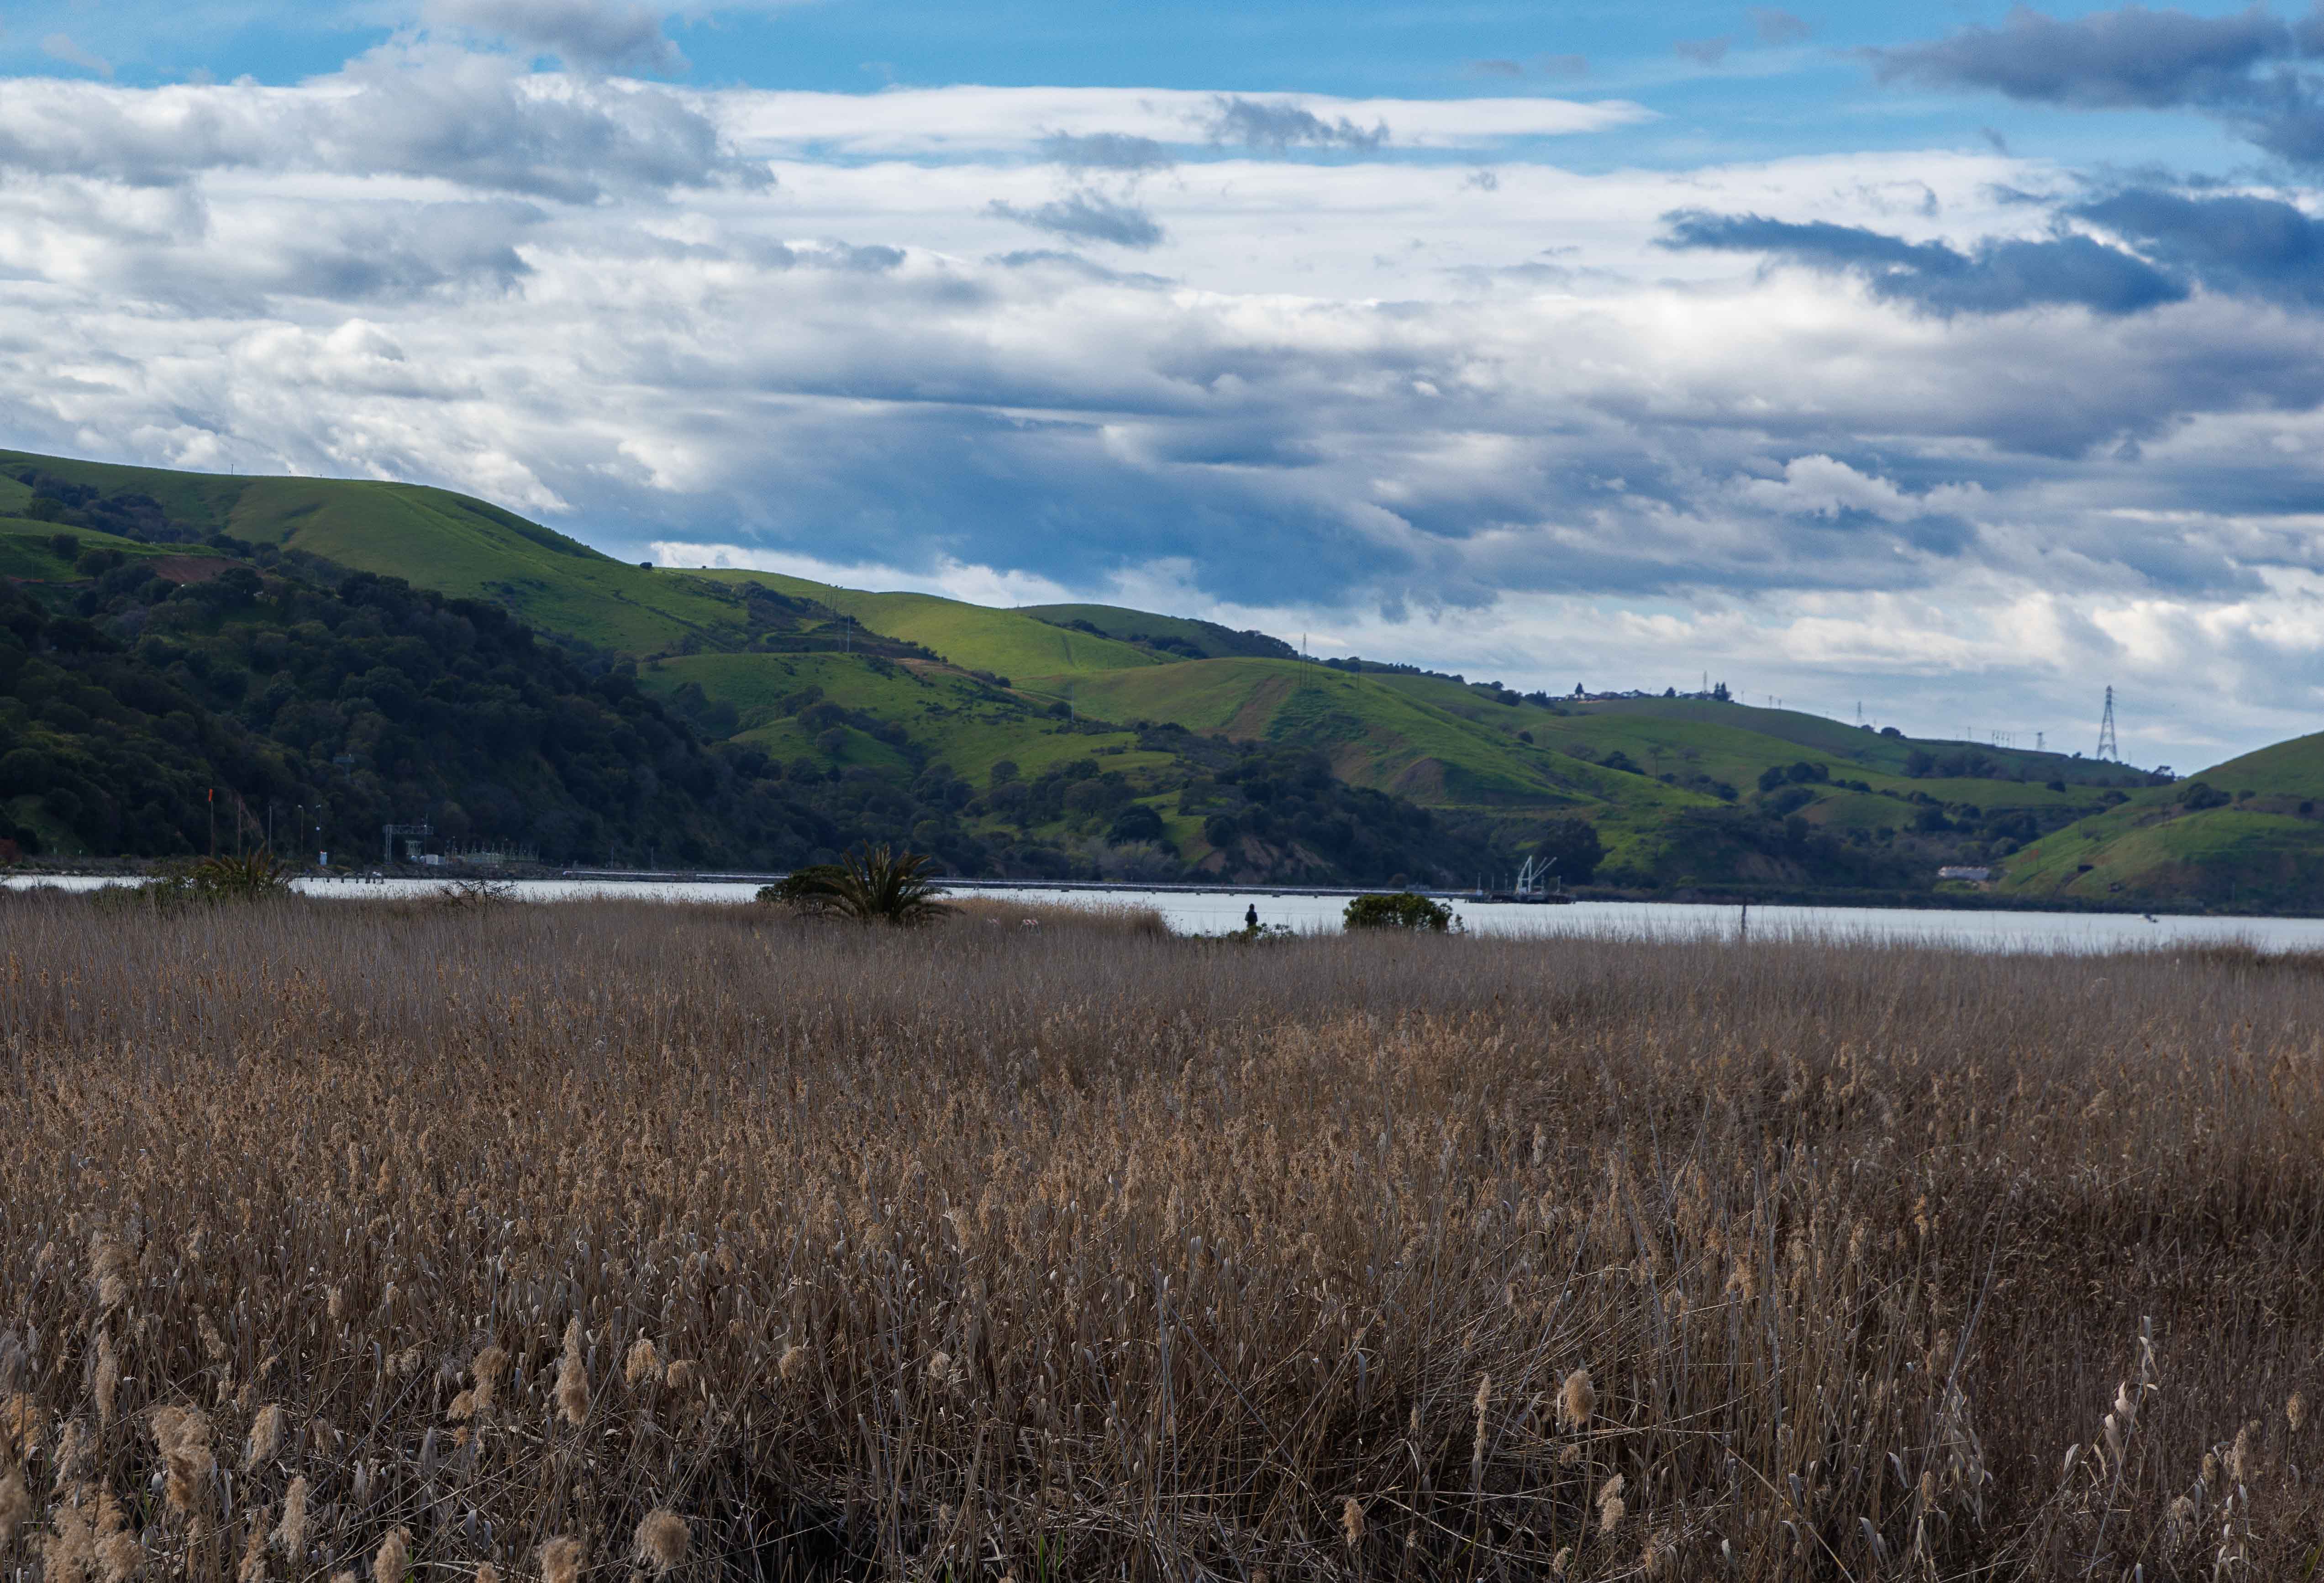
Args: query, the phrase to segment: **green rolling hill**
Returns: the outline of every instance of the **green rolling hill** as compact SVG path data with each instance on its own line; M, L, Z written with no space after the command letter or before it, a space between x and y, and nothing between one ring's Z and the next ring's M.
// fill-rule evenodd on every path
M484 502L437 489L374 481L223 477L0 452L0 572L60 612L84 605L134 640L140 611L105 593L127 575L88 571L91 550L152 561L199 557L325 584L362 573L498 607L636 689L719 753L718 764L791 810L752 825L821 849L836 832L876 830L933 848L956 865L1019 871L1313 877L1388 864L1374 879L1509 870L1527 851L1566 852L1570 870L1599 847L1598 878L1639 890L1927 894L1941 862L2005 861L2013 890L2056 872L2051 854L2163 805L2172 790L2126 767L1966 743L1914 741L1807 714L1674 695L1562 699L1402 667L1305 660L1279 638L1101 603L997 610L926 594L839 589L766 571L640 567ZM2297 819L2266 802L2233 817ZM2093 884L2078 875L2056 892L2088 898ZM697 810L695 845L714 846Z
M2313 911L2324 902L2324 733L2292 740L2229 760L2174 784L2140 791L2117 806L2086 818L2028 846L2007 861L1999 888L2005 894L2029 899L2062 898L2111 905L2203 906L2246 910Z

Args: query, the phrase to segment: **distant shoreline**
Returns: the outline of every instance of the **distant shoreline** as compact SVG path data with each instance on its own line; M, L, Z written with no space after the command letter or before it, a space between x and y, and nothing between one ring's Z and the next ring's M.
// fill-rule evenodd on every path
M1591 885L1567 892L1573 902L1710 907L1795 907L1882 911L1938 911L2273 919L2324 917L2324 906L2306 908L2217 908L2182 901L2101 903L2076 898L2024 897L1995 892L1840 891L1785 888L1748 891L1707 887L1658 892ZM1067 891L1138 895L1271 897L1352 897L1406 889L1449 902L1517 906L1554 905L1513 901L1504 896L1480 896L1473 888L1342 885L1308 886L944 877L944 887L957 891ZM355 879L375 874L408 882L469 879L558 880L589 883L764 885L781 879L788 870L557 869L545 866L500 870L367 865L310 877ZM60 862L29 860L0 870L0 877L116 878L150 872L156 860L123 859Z

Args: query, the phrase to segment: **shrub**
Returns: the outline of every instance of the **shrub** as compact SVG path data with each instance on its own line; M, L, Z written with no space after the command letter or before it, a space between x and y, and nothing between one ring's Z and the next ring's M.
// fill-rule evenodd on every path
M1389 894L1368 894L1352 898L1344 908L1343 922L1348 929L1395 928L1445 932L1452 921L1451 907L1413 891Z
M927 855L896 851L884 843L847 853L838 863L813 865L798 870L757 893L761 901L787 906L802 913L843 916L859 923L908 926L928 923L954 909L936 899L942 888L927 872L935 861Z

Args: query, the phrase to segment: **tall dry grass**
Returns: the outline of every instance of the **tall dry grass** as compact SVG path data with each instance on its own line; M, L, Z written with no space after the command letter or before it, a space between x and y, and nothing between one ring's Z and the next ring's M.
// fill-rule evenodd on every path
M2319 1355L2319 1027L2324 974L2243 955L2059 960L1883 948L1350 937L1241 948L1049 922L892 933L632 904L438 908L302 902L163 914L20 896L0 903L0 1573L26 1578L1953 1578L2297 1577L2314 1559Z

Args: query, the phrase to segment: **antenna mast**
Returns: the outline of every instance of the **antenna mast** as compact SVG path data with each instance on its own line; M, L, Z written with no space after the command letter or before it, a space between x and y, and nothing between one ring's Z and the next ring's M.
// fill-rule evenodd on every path
M2106 689L2104 709L2095 758L2100 760L2121 761L2116 735L2114 689L2109 685Z

